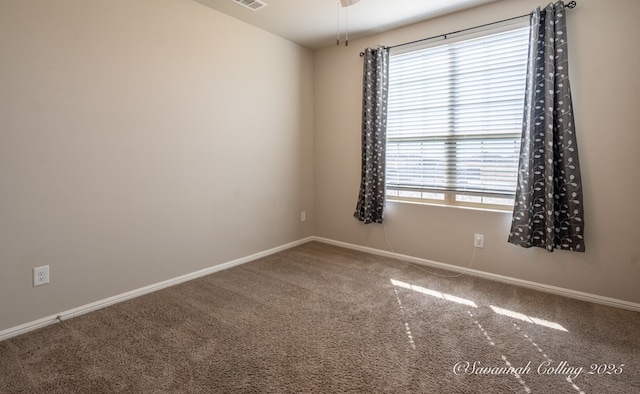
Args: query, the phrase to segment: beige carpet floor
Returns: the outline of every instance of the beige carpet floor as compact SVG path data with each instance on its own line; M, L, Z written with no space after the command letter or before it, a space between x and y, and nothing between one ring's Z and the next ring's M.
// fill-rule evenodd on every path
M640 393L640 313L593 304L467 276L444 278L391 259L312 242L256 261L169 288L0 342L0 393L110 393L114 392L293 393Z

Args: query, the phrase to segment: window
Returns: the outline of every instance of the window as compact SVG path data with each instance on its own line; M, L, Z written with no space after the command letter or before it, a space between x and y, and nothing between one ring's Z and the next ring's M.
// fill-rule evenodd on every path
M526 80L529 27L512 28L508 31L492 32L481 37L454 41L448 39L435 46L397 53L391 52L389 64L389 90L386 153L386 194L392 199L436 201L453 205L512 208L516 186Z

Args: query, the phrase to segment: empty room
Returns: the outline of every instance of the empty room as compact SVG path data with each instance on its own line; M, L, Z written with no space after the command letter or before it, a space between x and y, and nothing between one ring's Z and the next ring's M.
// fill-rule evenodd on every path
M640 206L634 201L640 193L640 57L639 1L435 0L0 0L0 393L161 392L278 393L640 393Z

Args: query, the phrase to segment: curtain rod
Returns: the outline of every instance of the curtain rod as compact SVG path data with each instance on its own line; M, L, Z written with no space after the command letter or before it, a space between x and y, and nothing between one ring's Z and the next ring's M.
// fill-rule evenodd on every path
M438 38L442 37L445 39L450 35L456 34L476 29L481 28L522 18L533 15L529 13L518 16L481 25L447 33L434 36L426 38L416 40L387 47L390 48L395 48L413 44ZM566 6L566 8L571 9L575 8L577 5L576 1L570 1ZM360 57L364 57L364 52L360 52Z

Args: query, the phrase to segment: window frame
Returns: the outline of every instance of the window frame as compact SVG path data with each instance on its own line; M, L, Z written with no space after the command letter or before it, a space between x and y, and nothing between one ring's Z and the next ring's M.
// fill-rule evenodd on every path
M390 201L416 203L423 204L487 210L512 211L516 191L515 187L510 195L459 190L448 190L401 187L394 188L385 190L385 198ZM397 48L391 48L390 57L390 63L394 56L438 47L483 37L488 37L509 31L522 30L526 29L528 38L530 28L529 20L509 21L493 26L474 29L471 33L467 32L460 34L453 33L439 37L440 39L414 43L410 45L404 45ZM503 204L480 201L461 201L460 198L499 199L510 200L508 204ZM522 110L524 110L524 96L526 72L526 67L522 79L522 89L523 103ZM443 195L441 199L423 197L425 193L434 195ZM520 141L521 125L517 132L509 133L518 136L518 149ZM423 194L419 198L405 195L412 192ZM422 137L426 141L431 137ZM446 141L446 137L442 137L441 141ZM394 78L390 72L389 79ZM515 176L517 181L517 168ZM388 168L388 162L384 165ZM524 60L526 65L526 55ZM526 41L528 48L528 39ZM405 196L401 196L403 192Z

